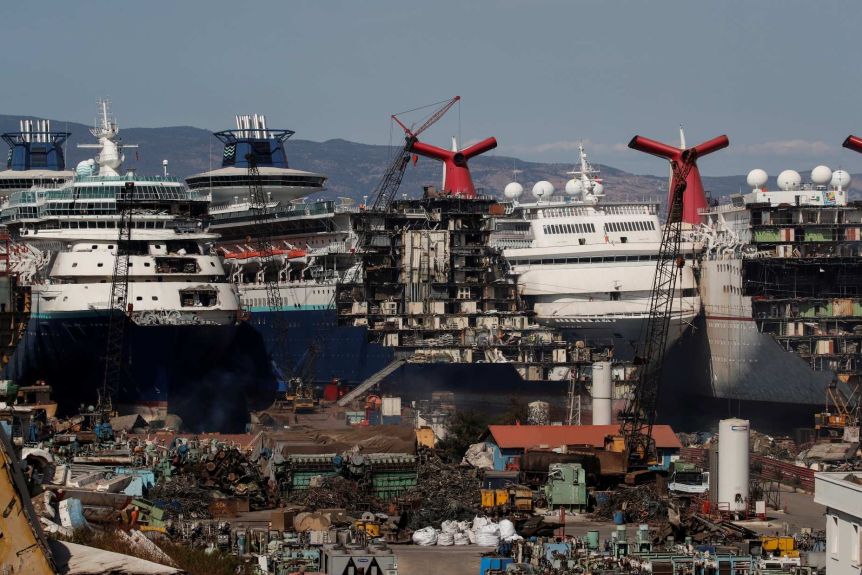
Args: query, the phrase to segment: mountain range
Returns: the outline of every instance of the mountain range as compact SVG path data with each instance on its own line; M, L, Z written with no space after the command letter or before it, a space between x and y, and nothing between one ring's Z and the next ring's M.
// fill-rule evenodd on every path
M348 197L358 201L371 194L397 150L389 146L357 143L342 139L334 139L321 142L291 138L285 145L291 167L328 175L327 189L316 197L323 198ZM222 145L208 130L192 127L178 127L121 129L123 143L139 145L136 149L127 148L125 167L134 169L141 174L161 174L163 169L162 162L167 158L169 174L180 178L219 167L222 156ZM540 180L549 180L561 192L577 159L573 157L571 164L529 162L512 157L495 155L491 153L470 160L470 166L475 185L482 193L500 196L505 185L512 181L520 181L528 194L533 184ZM633 174L594 162L604 181L606 197L613 201L636 200L662 200L666 194L667 178ZM52 120L52 130L71 132L66 147L67 164L71 170L80 161L92 157L94 151L75 147L80 143L95 143L88 127L80 123ZM442 171L439 163L421 157L416 164L408 167L401 190L409 196L419 195L423 185L440 185ZM704 187L714 198L747 190L745 174L736 176L703 177ZM18 131L19 116L0 115L0 133ZM855 197L862 195L862 178L854 177L851 195Z

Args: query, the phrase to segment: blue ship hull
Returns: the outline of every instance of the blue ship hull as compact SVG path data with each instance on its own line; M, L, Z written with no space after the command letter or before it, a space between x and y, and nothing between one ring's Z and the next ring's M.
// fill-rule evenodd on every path
M170 403L172 413L197 417L199 410L175 409L175 405L183 406L186 397L196 396L199 387L206 386L220 377L216 367L224 365L224 357L235 339L236 327L215 325L175 326L139 326L129 322L126 331L126 359L123 382L114 402L123 410L142 413L157 417L163 414ZM95 405L98 390L103 383L108 316L103 311L59 314L32 314L25 332L4 370L4 376L21 384L30 384L42 379L51 386L61 415L76 413L81 404Z
M282 323L286 328L280 342L274 329L271 311L252 311L247 326L255 332L278 366L292 370L312 344L318 345L319 350L315 367L315 378L319 385L338 377L343 383L353 386L361 382L390 363L395 357L394 349L368 341L368 331L365 327L339 326L335 309L317 309L285 310L286 318ZM408 363L387 377L380 385L380 392L400 396L407 405L410 401L429 400L433 391L452 391L458 409L495 412L510 405L513 400L523 401L544 400L561 409L565 406L568 381L524 381L510 363ZM247 347L242 355L249 356L253 351L254 347ZM261 391L274 390L271 385Z

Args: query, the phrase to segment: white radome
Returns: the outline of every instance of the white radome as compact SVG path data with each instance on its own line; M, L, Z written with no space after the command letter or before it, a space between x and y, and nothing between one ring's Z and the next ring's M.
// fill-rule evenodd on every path
M582 181L578 179L571 179L566 183L565 190L566 194L573 196L579 196L583 194L584 190L584 186Z
M851 181L851 177L849 173L840 169L833 172L830 184L833 187L837 189L846 190L848 189Z
M505 186L504 191L504 196L509 199L513 199L517 198L521 196L523 192L523 187L520 183L516 182L511 182Z
M777 179L778 188L784 191L789 191L799 189L802 181L800 174L794 170L784 170L779 175Z
M532 194L538 199L546 197L550 197L554 191L554 186L548 181L538 181L533 187L532 190Z
M766 184L768 180L768 175L766 171L758 168L750 171L747 176L747 183L750 187L755 189L760 188Z
M810 178L812 183L816 185L824 186L830 183L832 179L832 170L828 167L824 165L817 165L811 172Z
M593 186L592 193L597 196L601 196L603 194L604 188L603 184L599 182L594 182Z

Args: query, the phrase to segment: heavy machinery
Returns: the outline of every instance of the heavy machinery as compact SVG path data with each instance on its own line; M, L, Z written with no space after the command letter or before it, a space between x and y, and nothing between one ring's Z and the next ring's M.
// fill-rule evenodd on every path
M111 285L105 365L103 384L99 392L97 409L105 424L113 414L113 401L124 382L125 372L125 352L128 315L132 310L132 304L127 301L128 291L132 220L132 209L135 186L134 182L125 182L124 186L117 195L115 201L119 214L118 233Z
M627 481L632 482L635 477L630 473L645 471L656 462L655 444L652 435L658 407L660 386L677 280L685 263L681 250L684 219L693 224L691 205L704 201L702 185L696 165L697 158L728 146L729 139L723 135L693 147L680 149L636 135L629 143L630 148L668 159L670 162L672 177L668 200L667 219L662 231L655 277L651 293L649 312L636 362L640 364L638 382L623 411L619 414L620 435L608 437L606 449L623 453L629 473ZM684 197L690 204L684 205Z
M685 496L702 495L706 493L709 489L709 472L703 470L693 463L676 461L673 465L668 484L668 491Z
M0 557L1 573L45 575L57 572L51 552L42 533L39 517L33 509L25 479L20 467L18 458L2 426L0 426L0 498L3 510L0 515Z
M588 502L586 471L579 463L552 463L549 467L547 483L543 487L544 498L550 508L582 509L586 509Z
M373 202L371 206L371 211L386 211L394 198L401 184L407 166L414 152L414 147L418 140L418 136L429 128L440 119L460 100L460 96L456 96L452 99L392 115L391 118L405 131L405 143L400 152L396 155L373 193ZM427 108L433 106L441 106L430 115L418 128L408 127L400 120L399 116Z

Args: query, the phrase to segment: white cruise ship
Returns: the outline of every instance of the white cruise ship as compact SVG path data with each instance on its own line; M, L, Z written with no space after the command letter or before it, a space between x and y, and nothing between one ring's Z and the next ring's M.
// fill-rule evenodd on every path
M119 229L118 193L131 194L132 210L127 302L120 302L127 311L125 373L116 403L120 408L153 417L162 417L195 383L230 346L241 311L235 288L228 280L219 257L211 248L218 236L207 232L196 217L205 213L209 198L189 190L182 182L164 177L140 177L133 173L122 173L123 152L116 121L110 115L107 102L101 102L98 124L90 131L99 141L97 158L79 163L73 180L61 178L51 185L37 185L14 191L0 203L0 221L8 227L20 249L12 251L13 267L29 280L32 294L31 314L26 333L5 369L5 376L25 384L42 379L52 386L62 411L75 411L81 401L94 402L103 377L112 281ZM6 173L6 182L15 179Z
M570 172L573 177L566 184L566 197L553 197L554 189L550 182L540 181L533 186L534 203L519 203L524 187L514 182L506 186L505 195L513 202L507 216L497 221L492 243L502 250L517 280L520 294L535 313L537 322L563 329L573 337L595 343L613 343L618 346L631 346L629 350L617 348L625 356L641 339L641 330L647 318L661 236L659 205L648 203L614 203L602 201L604 188L597 171L589 163L581 145L578 171ZM680 270L669 340L669 346L687 329L701 308L694 271L690 264ZM690 241L683 248L690 253L695 249Z

